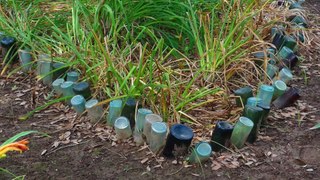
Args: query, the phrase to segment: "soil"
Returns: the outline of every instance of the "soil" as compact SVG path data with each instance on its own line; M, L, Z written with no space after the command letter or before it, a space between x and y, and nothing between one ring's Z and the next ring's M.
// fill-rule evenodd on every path
M47 100L43 99L50 93L49 89L36 82L33 75L18 75L13 78L0 77L0 142L22 131L29 130L36 130L46 133L51 137L44 137L40 135L31 136L30 150L22 154L10 153L8 158L0 160L0 166L17 175L26 175L25 179L157 179L276 179L318 179L320 175L320 130L308 130L320 120L320 102L319 98L320 94L320 50L319 41L314 40L311 44L312 49L300 52L304 60L294 72L295 78L291 86L298 87L301 91L301 98L295 105L280 111L272 110L266 127L262 129L258 141L251 145L249 144L238 153L229 153L215 154L211 161L198 165L187 166L181 159L165 159L160 156L156 157L151 154L145 146L134 146L132 142L117 143L113 142L114 136L109 134L112 130L100 123L92 125L86 117L77 118L72 110L60 103L54 105L43 111L37 113L26 121L17 120L19 116L23 115ZM309 18L314 26L312 31L316 36L320 36L320 31L316 29L319 23L320 5L319 0L310 0L304 4L310 12ZM212 166L212 162L225 162L222 167L217 170L212 170L217 166ZM0 179L12 179L10 175L0 172Z

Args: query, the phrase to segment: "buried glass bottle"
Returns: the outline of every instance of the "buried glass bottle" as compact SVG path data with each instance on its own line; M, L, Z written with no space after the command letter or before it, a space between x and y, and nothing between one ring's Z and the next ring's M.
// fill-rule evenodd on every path
M52 74L53 78L52 76L53 80L54 80L58 78L62 78L68 70L69 68L70 67L66 66L66 64L60 62L56 62L52 64L53 72Z
M88 116L92 123L98 122L101 119L103 115L103 109L102 105L98 105L99 101L96 99L91 99L85 103L85 107L88 113Z
M37 68L37 73L39 77L40 78L41 78L44 84L49 85L52 83L52 63L48 54L40 54L38 55Z
M235 91L234 90L234 94L237 96L240 96L240 98L237 98L236 101L237 106L239 107L243 106L242 105L243 102L243 105L245 105L247 101L248 98L253 96L253 92L251 88L249 87L244 87L239 89ZM241 102L242 100L242 103Z
M248 98L246 105L257 106L257 104L261 103L262 101L262 99L260 98L255 97L252 97Z
M282 80L284 83L288 84L293 78L293 74L290 72L292 71L287 68L282 68L280 72L279 71L278 79Z
M134 98L128 97L130 98L127 98L126 102L123 108L121 115L127 118L128 118L129 122L130 122L130 126L133 128L135 124L135 116L136 104L136 100Z
M293 69L295 67L299 60L297 56L293 53L292 53L290 54L289 54L288 58L282 60L283 62L286 66L287 67L290 69Z
M289 106L293 104L296 100L300 98L299 90L296 88L292 87L288 90L274 101L273 104L277 109L281 109Z
M6 36L2 38L0 42L2 49L2 57L4 62L6 63L12 60L13 62L16 58L16 51L17 51L15 46L16 42L16 39L12 37Z
M277 49L280 49L282 46L284 42L284 35L283 34L278 32L279 33L276 33L273 39L272 44L276 46Z
M73 108L77 113L79 115L81 115L85 110L85 102L86 102L85 98L81 95L75 95L71 100L71 104Z
M70 99L75 95L73 91L74 82L68 81L66 81L62 83L61 86L61 90L64 97L69 97L66 100L67 103L70 104Z
M145 119L146 115L151 114L152 114L152 111L149 109L143 108L139 108L137 114L136 119L135 117L136 122L135 131L140 132L142 132L144 127L145 121L146 121Z
M111 101L109 105L109 112L107 118L107 124L111 126L114 126L115 120L119 117L121 116L122 106L122 101L121 99L118 99Z
M76 83L73 88L74 93L78 95L82 95L85 99L87 99L91 98L91 94L90 87L88 82L79 82L81 83Z
M247 106L244 108L243 115L243 116L249 118L253 123L253 127L247 139L248 142L250 143L254 143L256 141L260 127L262 118L263 110L262 108L254 106Z
M217 152L226 147L226 143L230 138L233 130L233 126L229 123L225 121L218 121L216 124L216 125L211 137L211 142L210 142L212 150L216 152Z
M268 76L270 79L274 78L274 76L278 73L279 69L278 67L269 63L267 65L267 71L266 72Z
M74 71L71 71L67 73L67 81L77 82L79 78L80 74L78 72Z
M147 114L145 117L145 121L143 129L143 134L144 134L146 138L146 142L149 144L150 143L151 129L152 123L157 122L162 122L163 120L159 115L153 114Z
M172 157L186 154L193 138L194 134L191 128L185 125L181 124L174 124L170 129L163 152L163 155L167 157Z
M296 51L297 47L297 43L295 39L291 36L286 35L284 38L284 42L283 47L287 47L293 51L294 52Z
M32 61L31 50L28 48L24 49L22 49L18 50L19 59L21 66L21 68L23 72L27 72L31 70L32 65Z
M187 159L187 161L191 163L200 163L205 161L209 159L212 153L212 150L210 144L206 142L199 142L199 143L195 145L195 149L194 147L191 154Z
M234 129L231 136L231 144L232 144L239 149L243 147L245 142L246 142L247 138L250 133L252 129L254 124L253 123L249 118L245 117L240 117L237 123L235 124Z
M132 131L131 129L129 120L125 117L121 116L122 117L118 117L115 121L114 126L116 134L117 140L123 140L128 138L132 135Z
M274 88L271 86L265 84L261 84L263 85L260 85L259 90L257 96L259 98L263 101L260 102L267 105L271 105L269 104L271 103L274 91Z
M289 48L285 46L284 45L278 53L278 55L279 59L283 60L288 58L291 54L294 54L294 52Z
M166 123L162 122L153 122L151 126L150 144L150 149L155 153L156 153L163 147L165 143L165 139L167 134L167 127Z
M291 23L305 27L309 26L308 25L308 24L305 18L299 15L295 16L291 21Z
M278 80L273 83L274 91L273 99L275 99L282 95L286 90L287 88L286 84L281 80Z
M60 96L62 93L63 95L63 92L61 88L61 85L66 81L64 79L60 78L56 79L52 84L52 86L56 94Z
M266 124L266 123L270 110L270 105L267 105L263 103L260 103L256 106L263 109L261 120L261 126L267 125Z

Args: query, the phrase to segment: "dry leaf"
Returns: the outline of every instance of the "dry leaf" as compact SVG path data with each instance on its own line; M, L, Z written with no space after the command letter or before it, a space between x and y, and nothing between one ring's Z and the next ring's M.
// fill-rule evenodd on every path
M216 161L212 161L212 165L210 166L213 168L211 169L215 171L221 168L222 167L221 164Z
M143 164L147 162L148 160L148 158L143 158L145 159L141 160L142 165Z

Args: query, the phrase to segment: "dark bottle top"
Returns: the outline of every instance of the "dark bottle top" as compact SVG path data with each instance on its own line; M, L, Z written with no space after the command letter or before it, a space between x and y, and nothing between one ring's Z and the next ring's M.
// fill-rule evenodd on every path
M258 133L260 129L263 112L264 110L262 108L254 106L247 105L244 110L243 112L243 116L247 117L247 118L251 119L254 124L254 125L247 139L248 142L250 143L254 143L256 141L258 134Z
M292 69L295 67L299 60L297 56L293 53L290 53L288 57L289 58L283 59L284 64L289 68Z
M186 154L193 138L194 134L191 128L185 125L181 124L175 124L170 128L170 132L168 135L167 139L166 144L163 151L163 155L167 157L173 157L176 155L181 155ZM173 152L174 150L175 152L175 153Z
M16 42L15 38L11 37L10 37L6 36L8 37L3 37L1 40L1 46L4 48L8 48L12 47L15 43Z
M214 131L213 131L210 144L213 151L217 152L223 149L226 147L226 142L230 139L233 129L233 125L225 121L218 121L216 124Z
M284 40L283 46L285 46L289 48L293 51L297 45L297 43L295 39L291 36L286 36L285 35Z
M17 60L17 48L15 46L16 41L15 38L6 36L2 38L0 43L2 48L2 57L4 58L4 62L7 62L11 60L12 59L13 61Z
M282 95L276 99L273 103L273 105L276 107L274 108L281 109L287 107L293 104L296 100L300 98L299 90L296 88L292 87L288 90Z
M257 106L258 107L263 109L261 120L261 126L262 126L266 125L266 121L268 117L270 110L270 106L268 105L263 104L265 103L258 103Z
M86 99L92 98L91 97L91 93L89 83L85 82L82 82L78 83L73 86L73 90L76 95L81 95Z
M135 116L136 104L136 100L133 98L129 97L126 102L123 108L121 115L122 116L127 117L130 122L131 129L132 128L134 128L135 122Z
M246 104L247 100L249 97L253 97L253 92L251 88L249 87L244 87L239 89L235 91L234 90L234 94L237 96L240 96L241 99L237 98L236 101L237 106L239 107L243 106L241 105L241 101L242 99L242 101L244 105Z
M63 63L59 62L55 62L55 64L54 62L52 66L53 68L53 80L58 79L56 78L60 78L68 71L69 67L68 67Z
M284 42L284 35L280 34L281 33L276 33L273 39L272 44L274 44L278 50L281 48Z

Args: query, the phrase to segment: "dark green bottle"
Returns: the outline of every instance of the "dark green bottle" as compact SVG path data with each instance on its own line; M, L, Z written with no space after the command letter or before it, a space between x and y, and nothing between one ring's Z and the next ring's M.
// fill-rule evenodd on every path
M284 40L283 46L285 46L289 48L293 51L295 52L297 45L297 43L295 39L291 36L286 36L285 35Z
M63 63L59 62L56 62L52 64L53 73L52 74L53 81L59 78L61 78L68 70L70 68Z
M216 124L215 128L212 134L211 141L211 143L210 144L213 151L217 152L221 150L226 146L226 142L231 139L230 138L233 130L233 125L232 125L226 121L218 121Z
M85 82L81 82L76 84L73 86L73 92L77 95L81 95L87 100L91 98L91 93L89 83Z
M247 100L249 97L253 97L253 93L252 88L251 88L247 86L248 87L244 87L239 89L235 91L234 90L234 94L237 96L240 96L240 98L236 98L236 103L238 107L242 107L242 103L244 103L243 104L244 106L247 102ZM242 102L241 104L241 99L242 101Z
M270 110L270 105L267 105L263 103L258 103L257 107L259 107L263 109L261 121L261 126L262 126L266 125L266 121L268 117Z
M247 139L248 142L250 143L254 143L256 141L260 128L263 112L264 110L262 108L254 106L246 105L243 112L243 116L248 118L251 119L254 124L252 129Z

